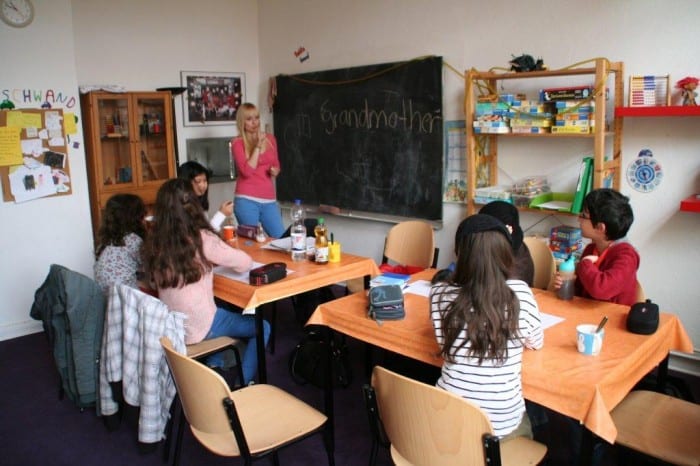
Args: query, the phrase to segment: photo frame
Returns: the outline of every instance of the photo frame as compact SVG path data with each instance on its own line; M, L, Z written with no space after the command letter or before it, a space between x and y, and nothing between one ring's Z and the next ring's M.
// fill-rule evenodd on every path
M235 124L237 108L244 102L245 90L245 74L234 72L181 71L181 85L187 89L183 94L183 116L184 126L229 125Z

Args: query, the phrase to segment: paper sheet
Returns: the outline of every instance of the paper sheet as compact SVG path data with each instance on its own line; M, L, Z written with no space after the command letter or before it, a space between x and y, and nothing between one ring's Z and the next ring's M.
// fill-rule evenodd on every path
M425 280L418 280L409 284L404 288L403 293L410 293L426 297L430 297L429 296L431 285L430 281Z
M553 326L565 320L564 318L556 316L542 312L540 312L541 319L542 325L543 330Z
M261 249L276 250L291 252L291 238L289 237L282 238L276 239L261 247ZM307 249L314 247L315 241L315 237L306 237L306 243Z

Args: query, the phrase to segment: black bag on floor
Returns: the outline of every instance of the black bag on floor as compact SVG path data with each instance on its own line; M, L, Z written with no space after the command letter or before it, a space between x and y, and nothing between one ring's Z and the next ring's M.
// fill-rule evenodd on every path
M331 332L316 325L311 325L306 327L304 336L292 351L289 360L289 371L293 380L302 385L308 383L319 388L324 388L327 380L327 371L329 367L332 371L333 387L348 387L352 380L352 372L348 355L348 351L343 337L337 342L333 336L326 338ZM331 360L329 366L328 361L329 355Z

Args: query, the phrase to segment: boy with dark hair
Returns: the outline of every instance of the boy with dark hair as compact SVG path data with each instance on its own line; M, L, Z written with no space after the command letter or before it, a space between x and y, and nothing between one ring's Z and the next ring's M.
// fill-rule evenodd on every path
M625 238L628 231L634 220L633 212L628 198L615 190L604 188L591 191L584 200L582 213L578 216L583 237L591 239L591 243L583 250L582 258L576 269L576 295L592 299L630 305L636 303L636 275L640 261L639 253ZM555 283L555 288L559 288L562 282L558 274Z

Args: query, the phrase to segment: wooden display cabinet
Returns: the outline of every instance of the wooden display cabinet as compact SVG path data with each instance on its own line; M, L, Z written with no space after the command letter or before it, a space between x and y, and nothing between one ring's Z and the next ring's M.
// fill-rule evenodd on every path
M474 201L477 184L477 172L486 169L488 174L488 186L497 185L498 157L498 139L503 137L529 138L587 138L592 140L593 164L593 188L599 188L608 184L615 189L620 189L621 162L622 118L614 113L614 108L622 105L624 88L622 62L610 62L603 58L598 58L593 67L543 71L498 73L487 71L467 70L465 84L465 104L467 147L467 215L475 214L479 207ZM572 77L590 75L590 85L595 85L597 91L593 97L596 125L591 133L583 134L548 133L534 134L506 133L500 134L476 134L473 127L477 99L476 90L487 88L495 91L505 80L521 80L563 77ZM543 213L547 211L537 209L519 208L525 210ZM611 150L606 158L606 148Z
M154 92L119 93L89 92L81 97L93 231L95 237L99 228L102 210L111 196L121 193L128 193L140 196L146 205L153 205L158 190L163 183L176 175L172 114L172 101L170 92Z

